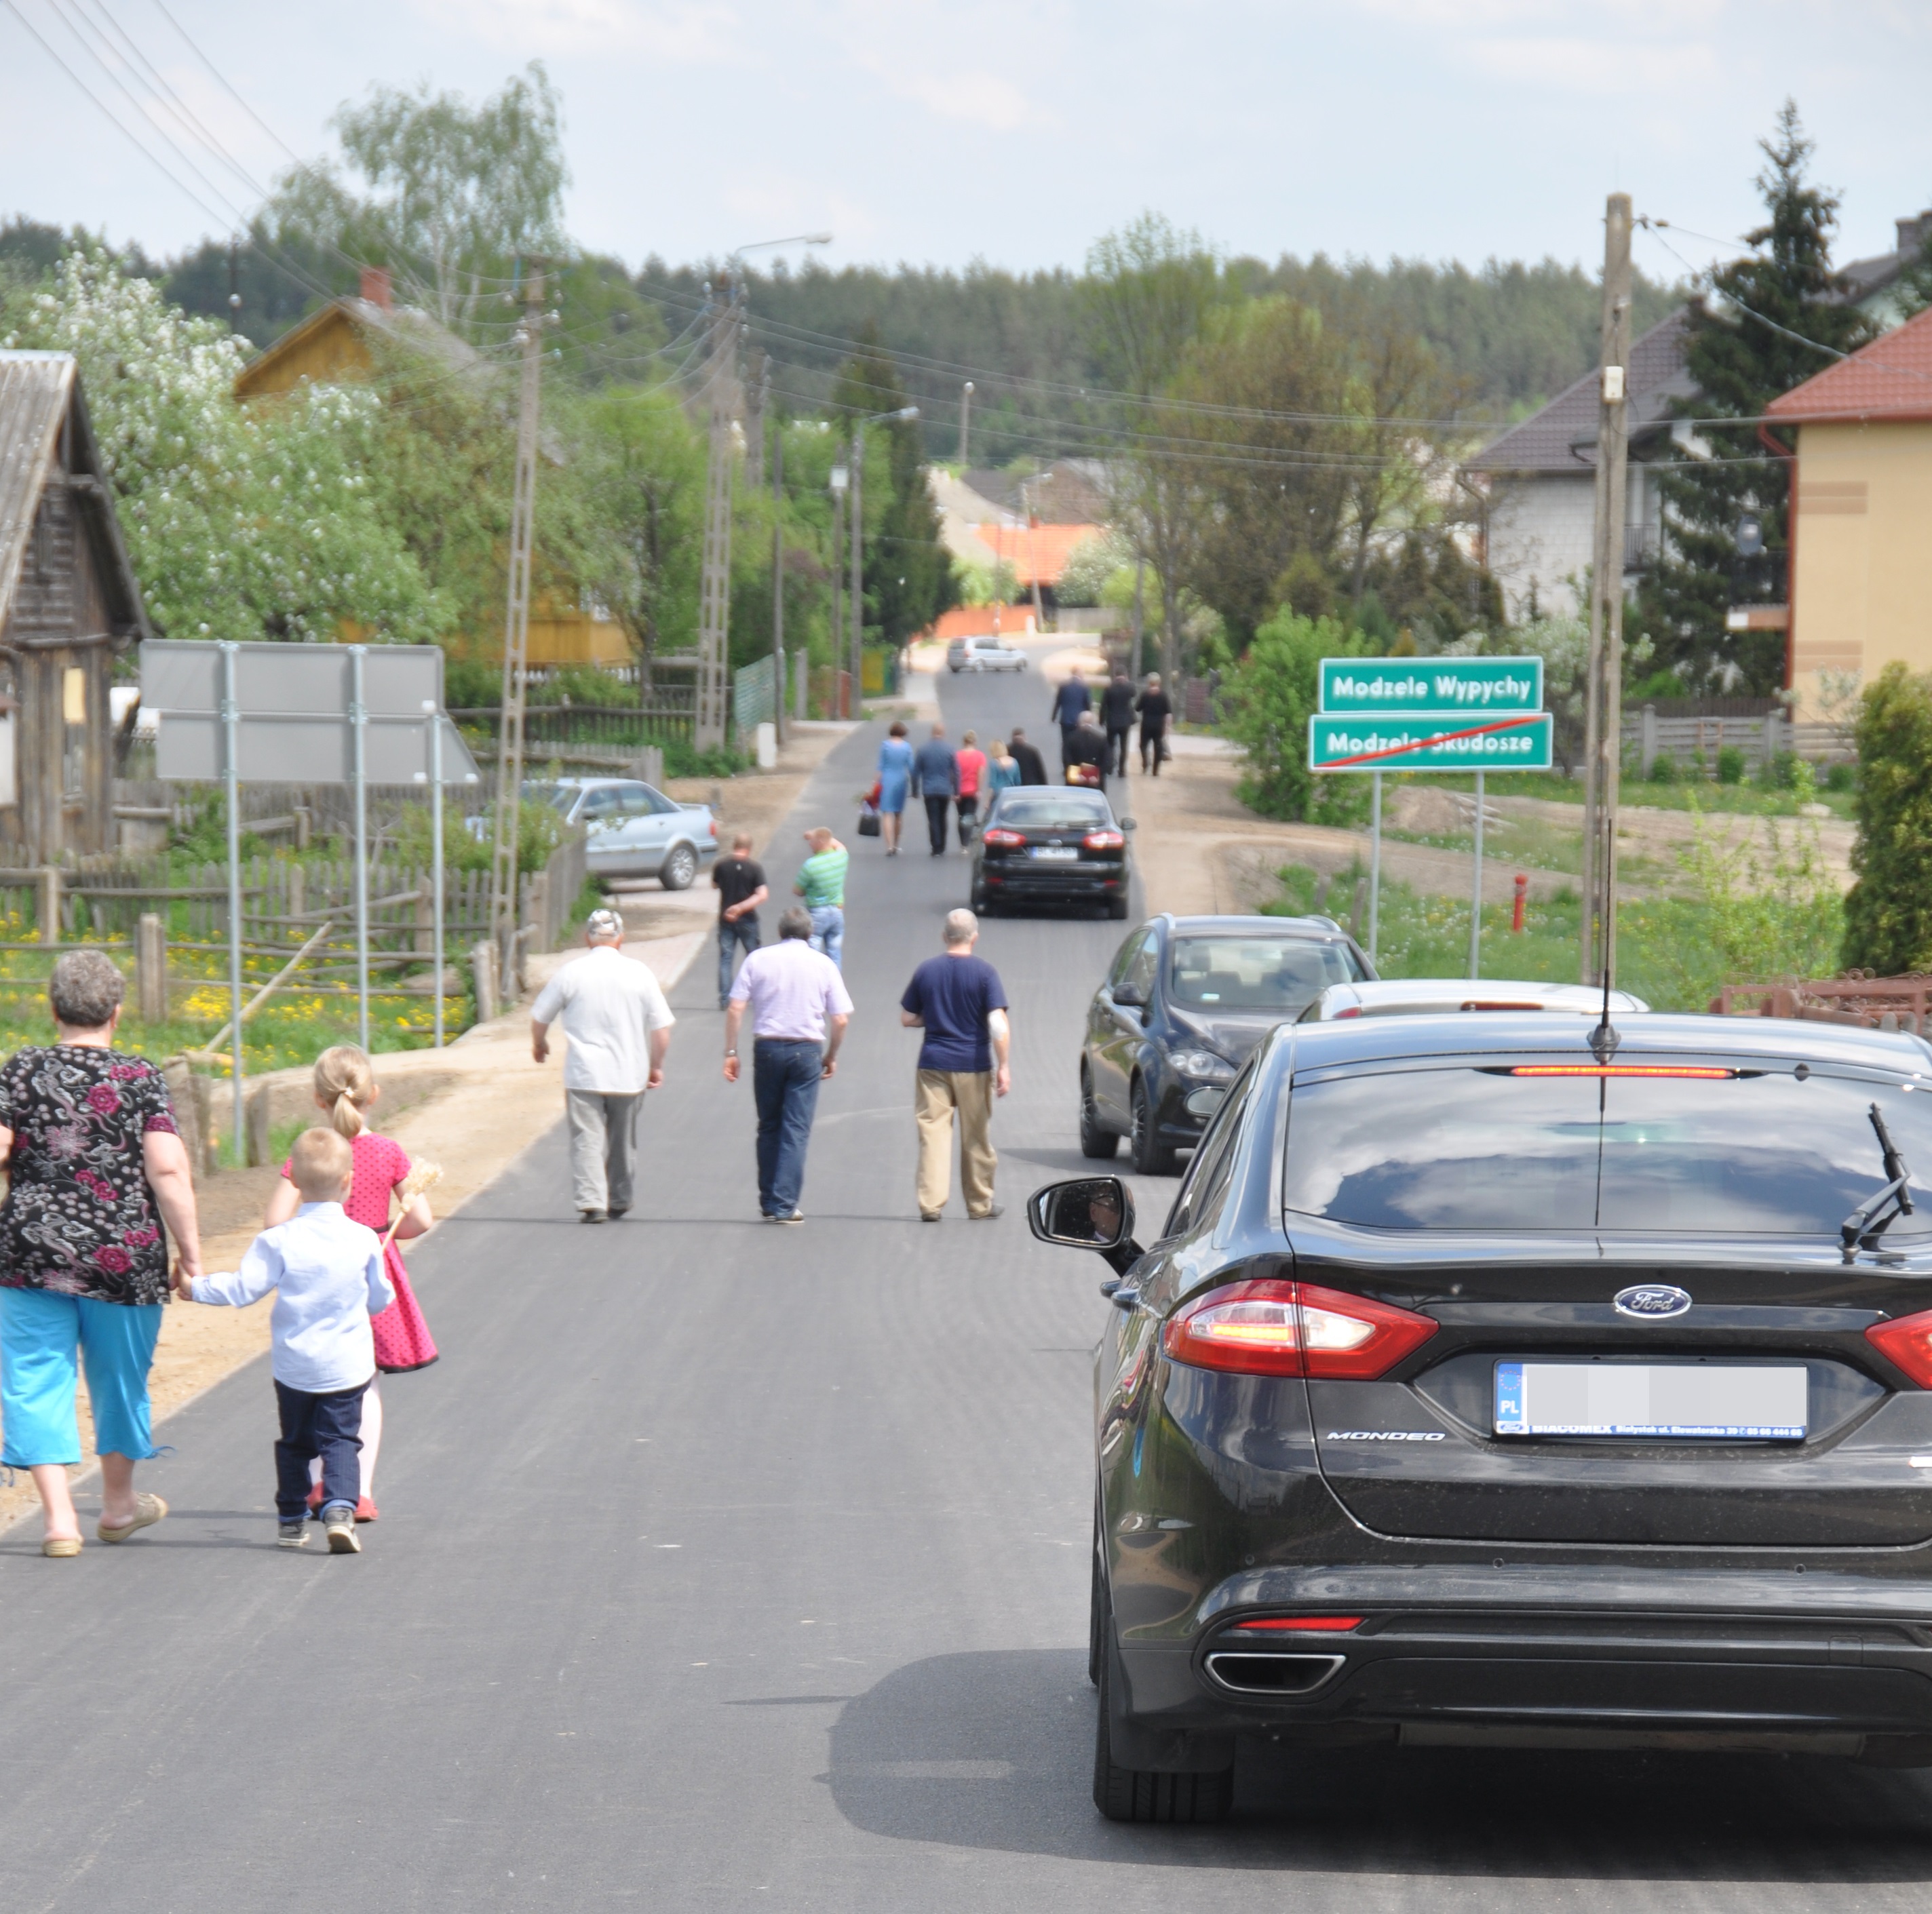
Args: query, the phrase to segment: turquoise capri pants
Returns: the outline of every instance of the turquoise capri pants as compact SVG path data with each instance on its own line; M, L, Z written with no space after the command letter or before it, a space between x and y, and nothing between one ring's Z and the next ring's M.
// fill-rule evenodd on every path
M31 1288L0 1287L0 1433L4 1433L0 1464L14 1468L76 1463L81 1460L76 1408L78 1352L84 1363L94 1424L96 1454L117 1454L140 1461L154 1456L147 1380L161 1320L162 1304L124 1305Z

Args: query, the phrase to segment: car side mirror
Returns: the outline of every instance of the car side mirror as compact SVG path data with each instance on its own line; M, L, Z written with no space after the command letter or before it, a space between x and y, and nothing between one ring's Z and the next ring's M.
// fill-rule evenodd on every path
M1126 980L1114 987L1112 994L1115 1004L1123 1007L1144 1007L1146 1001L1144 994L1138 985Z
M1124 832L1132 832L1137 830L1137 821L1131 817L1120 818L1118 821L1120 830Z
M1034 1192L1028 1202L1028 1222L1036 1239L1058 1245L1087 1248L1102 1253L1119 1274L1124 1275L1144 1252L1132 1240L1134 1208L1131 1192L1119 1177L1090 1177L1048 1185Z

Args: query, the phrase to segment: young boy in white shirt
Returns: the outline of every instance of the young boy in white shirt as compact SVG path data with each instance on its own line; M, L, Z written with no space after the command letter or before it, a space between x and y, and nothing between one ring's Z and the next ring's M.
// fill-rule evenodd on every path
M370 1319L395 1300L376 1233L344 1214L354 1164L350 1141L332 1129L315 1127L301 1134L291 1151L290 1175L303 1200L294 1217L257 1235L237 1270L177 1282L182 1298L208 1304L244 1306L277 1290L272 1317L272 1365L281 1434L275 1445L279 1546L303 1546L311 1459L321 1458L324 1498L320 1512L332 1553L360 1552L354 1516L360 1484L360 1435L364 1395L376 1373Z

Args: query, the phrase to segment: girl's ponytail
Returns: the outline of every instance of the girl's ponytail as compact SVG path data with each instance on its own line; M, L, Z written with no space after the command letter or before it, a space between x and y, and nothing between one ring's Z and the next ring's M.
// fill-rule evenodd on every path
M317 1101L328 1108L332 1126L339 1134L352 1139L367 1127L363 1110L373 1099L376 1088L372 1066L368 1055L357 1046L342 1044L327 1049L316 1061L313 1082Z

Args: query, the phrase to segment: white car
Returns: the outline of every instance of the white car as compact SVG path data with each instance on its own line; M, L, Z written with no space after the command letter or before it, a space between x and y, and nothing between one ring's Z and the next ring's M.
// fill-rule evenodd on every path
M999 670L1024 671L1028 667L1024 652L1007 646L1001 639L992 637L972 637L953 640L948 646L947 662L952 672Z
M584 776L561 778L553 783L529 782L523 788L525 800L544 802L586 830L586 864L593 876L657 877L664 890L688 889L704 865L716 859L718 847L717 824L708 805L680 802L639 780Z
M1605 996L1601 988L1581 985L1486 979L1418 979L1353 982L1330 985L1312 1000L1297 1021L1312 1022L1379 1016L1452 1014L1458 1012L1546 1011L1580 1016L1600 1015ZM1612 988L1609 1005L1613 1015L1646 1012L1650 1006L1631 994Z

